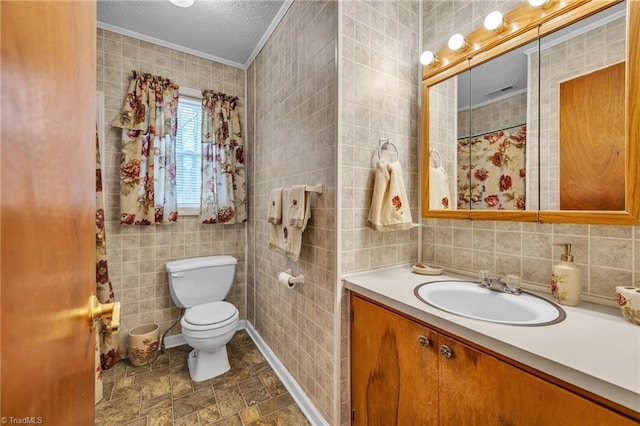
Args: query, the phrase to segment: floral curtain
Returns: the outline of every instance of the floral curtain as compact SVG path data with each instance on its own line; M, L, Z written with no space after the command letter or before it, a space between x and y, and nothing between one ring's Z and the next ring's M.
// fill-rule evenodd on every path
M242 134L239 115L238 98L207 90L203 94L202 105L203 111L202 134L202 187L200 213L200 217L203 223L218 223L229 224L247 221L246 206L246 189Z
M458 209L525 210L526 206L525 184L526 172L525 160L526 156L526 124L469 138L458 139L458 177Z
M109 278L108 269L106 247L106 238L104 222L104 199L103 195L100 150L100 142L96 133L96 226L96 295L100 303L111 303L115 301L115 297L112 285ZM102 370L109 369L120 359L119 350L119 340L112 335L104 326L99 333L100 363Z
M178 85L164 77L133 71L133 75L121 115L114 120L113 125L122 128L122 148L120 169L121 207L121 223L126 224L149 225L157 223L175 222L177 218L176 181L176 163L175 140L177 128Z

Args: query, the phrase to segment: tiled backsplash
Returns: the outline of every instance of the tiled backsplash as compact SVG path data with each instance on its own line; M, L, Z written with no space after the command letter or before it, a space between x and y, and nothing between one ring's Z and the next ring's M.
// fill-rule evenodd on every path
M563 248L551 245L559 243L571 243L575 263L583 269L583 295L597 303L613 304L615 287L621 285L635 285L640 278L640 235L637 227L569 224L549 224L485 221L425 219L424 223L423 245L424 261L444 267L449 267L472 273L485 269L499 275L516 272L526 284L539 286L541 290L549 290L552 267L560 258Z
M240 309L241 318L245 318L245 225L205 225L200 223L197 217L180 217L177 223L169 225L147 226L126 226L119 223L119 171L121 130L111 126L110 122L121 111L133 69L169 77L180 85L196 89L212 89L238 96L244 99L244 71L239 69L197 57L105 30L97 29L97 90L104 92L105 106L103 175L104 185L107 244L110 277L117 299L122 303L122 324L121 339L125 340L128 330L141 324L158 323L162 333L179 317L180 310L174 306L169 293L165 264L169 261L191 257L224 254L232 255L238 259L236 281L227 299ZM180 330L178 324L172 333Z

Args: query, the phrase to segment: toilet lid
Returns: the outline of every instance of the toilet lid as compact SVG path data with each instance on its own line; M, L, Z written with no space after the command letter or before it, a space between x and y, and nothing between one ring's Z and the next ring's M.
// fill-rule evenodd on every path
M202 326L224 322L234 317L237 311L236 307L230 303L222 301L216 301L192 307L186 310L184 318L190 324Z

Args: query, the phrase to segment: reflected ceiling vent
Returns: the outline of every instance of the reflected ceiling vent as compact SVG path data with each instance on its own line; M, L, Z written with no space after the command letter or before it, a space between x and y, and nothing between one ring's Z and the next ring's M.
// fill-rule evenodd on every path
M493 97L506 93L514 89L513 85L510 85L485 94L485 96L490 98Z

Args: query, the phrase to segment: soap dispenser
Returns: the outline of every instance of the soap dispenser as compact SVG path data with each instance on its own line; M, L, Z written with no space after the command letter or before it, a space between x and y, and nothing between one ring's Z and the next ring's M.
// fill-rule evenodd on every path
M571 243L562 243L553 245L564 246L564 253L560 256L560 261L554 264L553 268L551 284L551 290L557 302L560 304L568 306L577 306L580 300L580 296L582 289L582 271L578 266L573 263L573 257L571 254Z

